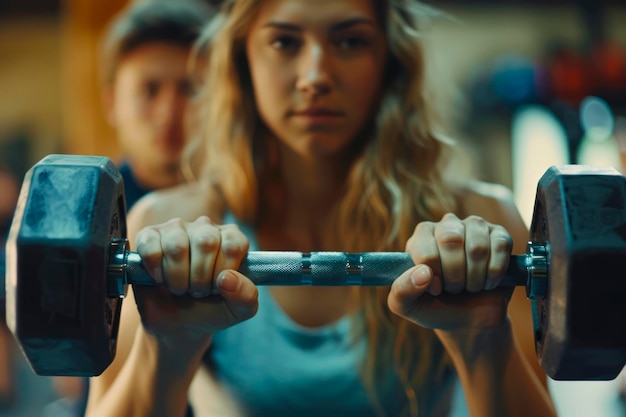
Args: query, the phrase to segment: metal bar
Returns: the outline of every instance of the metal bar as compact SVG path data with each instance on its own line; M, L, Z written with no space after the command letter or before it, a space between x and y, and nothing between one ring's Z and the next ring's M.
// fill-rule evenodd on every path
M371 252L357 253L335 252L316 252L254 251L249 253L240 266L239 271L258 285L291 286L345 286L349 285L368 286L388 286L405 271L415 265L407 252ZM115 255L115 262L123 267L126 276L125 283L140 285L157 285L142 264L140 255L135 252ZM526 286L527 272L532 260L526 255L512 255L507 270L500 286Z

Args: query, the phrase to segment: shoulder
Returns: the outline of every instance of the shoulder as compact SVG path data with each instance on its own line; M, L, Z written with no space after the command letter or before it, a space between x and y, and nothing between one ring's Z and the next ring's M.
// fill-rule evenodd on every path
M511 234L516 243L514 251L519 252L525 250L526 242L528 238L528 230L516 205L512 191L507 187L503 185L478 181L472 181L464 186L459 194L460 214L464 217L471 215L476 215L482 217L491 223L498 224L505 227Z
M217 222L221 221L224 203L214 186L199 182L194 182L151 192L139 200L132 208L127 216L129 233L132 234L144 227L165 222L174 218L179 218L191 222L201 216L207 216Z
M459 201L462 214L467 215L473 214L491 218L506 217L512 209L517 212L512 191L504 185L479 181L471 181L464 185L459 194Z

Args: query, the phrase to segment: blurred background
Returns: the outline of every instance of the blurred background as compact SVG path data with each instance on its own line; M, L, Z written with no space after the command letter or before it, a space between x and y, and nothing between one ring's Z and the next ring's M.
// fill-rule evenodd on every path
M626 161L626 1L558 0L531 1L497 0L490 1L429 1L448 15L433 22L426 35L435 92L441 96L442 109L449 122L449 133L465 151L465 169L480 179L505 184L513 190L525 219L530 222L536 185L540 176L550 165L568 163L609 165L623 171ZM49 153L65 153L103 155L116 159L120 157L117 141L103 114L98 81L97 56L100 37L110 18L126 4L127 0L0 0L0 164L20 180L31 165ZM561 416L625 416L623 378L605 383L550 383ZM50 379L33 375L17 352L15 382L17 396L11 406L0 412L0 416L42 416L60 396Z

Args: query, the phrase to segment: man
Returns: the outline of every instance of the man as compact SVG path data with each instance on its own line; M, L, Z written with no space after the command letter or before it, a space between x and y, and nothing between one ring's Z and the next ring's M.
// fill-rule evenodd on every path
M186 142L185 127L187 106L194 93L196 80L190 68L190 56L194 45L212 14L209 4L197 1L146 0L132 3L115 18L105 35L102 52L102 84L103 98L107 119L115 129L125 159L119 168L124 178L128 209L148 191L175 185L181 181L181 155Z

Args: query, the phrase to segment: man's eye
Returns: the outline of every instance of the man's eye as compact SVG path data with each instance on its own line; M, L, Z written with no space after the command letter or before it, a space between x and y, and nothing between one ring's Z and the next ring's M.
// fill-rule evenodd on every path
M145 84L145 92L147 97L149 98L153 98L157 96L159 91L159 83L154 81L150 81Z
M280 50L293 50L299 46L299 42L296 38L289 36L281 36L274 39L271 44L275 49Z
M179 91L183 96L187 97L191 97L195 96L198 91L198 87L194 82L190 80L185 80L187 81L181 81L179 84Z

